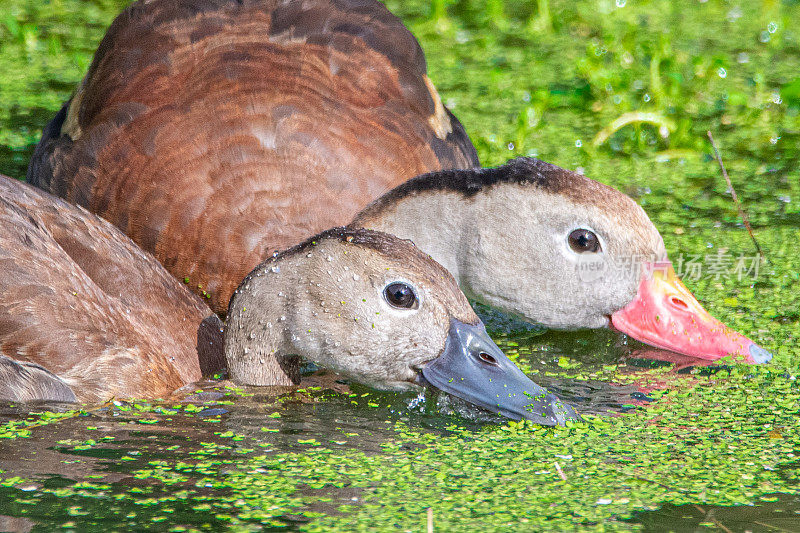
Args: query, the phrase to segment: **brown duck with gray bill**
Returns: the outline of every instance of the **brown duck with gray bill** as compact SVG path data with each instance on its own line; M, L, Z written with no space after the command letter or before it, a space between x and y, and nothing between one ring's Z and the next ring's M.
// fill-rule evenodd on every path
M577 417L572 409L533 383L495 346L448 272L408 242L372 230L333 229L268 260L246 277L232 301L224 351L232 379L238 383L269 386L299 384L299 358L333 369L352 379L380 388L401 390L428 384L496 413L550 425ZM159 398L224 367L221 322L202 301L112 225L98 217L11 178L0 176L0 319L0 399L16 401L44 400L97 402L115 398Z
M514 419L526 418L547 426L577 417L573 410L529 380L497 347L448 272L409 242L380 232L334 228L264 262L245 278L231 300L226 327L225 352L232 380L252 385L290 385L299 383L299 356L375 388L401 390L428 384L484 408Z

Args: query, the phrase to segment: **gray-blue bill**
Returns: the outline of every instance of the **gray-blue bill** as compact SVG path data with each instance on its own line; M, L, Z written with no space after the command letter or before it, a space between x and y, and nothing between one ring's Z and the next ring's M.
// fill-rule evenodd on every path
M453 319L450 325L449 334L442 354L422 368L421 373L424 381L441 390L488 410L516 420L525 419L547 426L564 425L567 420L581 420L573 408L529 379L497 346L488 335L483 324L469 325Z

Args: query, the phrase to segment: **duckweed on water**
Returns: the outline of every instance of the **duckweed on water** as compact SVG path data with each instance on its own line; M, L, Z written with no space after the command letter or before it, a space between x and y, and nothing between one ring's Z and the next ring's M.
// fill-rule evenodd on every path
M582 172L636 197L662 232L670 255L687 284L714 315L776 353L769 368L734 367L677 375L673 367L619 359L642 348L609 333L543 333L535 328L506 333L508 322L496 322L498 344L537 380L590 412L613 408L625 414L586 417L587 423L556 429L474 423L428 411L428 404L357 389L345 394L314 390L270 400L246 390L223 389L212 399L199 393L193 403L141 402L39 413L3 408L0 439L0 519L87 531L126 528L139 530L248 529L257 526L308 530L424 529L426 507L432 507L438 531L467 531L514 527L535 530L670 528L685 525L737 529L706 513L711 505L757 505L753 510L784 502L792 514L800 505L781 493L798 493L800 393L795 377L800 369L800 272L800 230L800 31L798 2L651 1L645 4L603 0L560 2L505 0L389 1L420 41L439 92L466 127L485 165L499 164L515 155L531 155ZM125 2L109 0L0 1L0 172L21 178L40 130L80 80L107 25ZM707 143L705 132L711 129L769 262L736 264L755 255ZM597 409L592 396L604 387L615 393ZM799 529L785 519L774 527ZM680 523L675 513L695 518Z
M154 404L128 410L50 419L54 427L79 421L121 436L58 442L59 457L99 462L92 471L104 474L72 482L59 476L33 482L17 476L6 477L0 495L9 505L4 512L54 524L79 520L82 529L99 529L110 524L145 526L168 519L170 525L191 528L217 527L226 523L239 530L255 524L297 528L309 531L394 529L419 530L427 507L433 507L437 525L448 532L526 524L532 529L569 529L596 526L612 530L631 530L636 524L625 521L634 510L654 509L663 504L754 505L772 493L791 492L797 489L800 436L796 423L800 397L794 377L771 369L738 367L722 378L696 376L697 385L686 390L653 391L656 401L647 408L616 417L588 417L587 423L549 430L522 423L476 430L452 425L442 432L422 429L414 419L394 422L383 431L382 444L370 452L357 449L362 435L343 430L336 439L310 429L278 434L254 431L231 414L220 414L224 431L199 424L191 435L176 430L175 442L168 445L167 432L157 438L128 428L146 415L163 417L168 412L182 431L195 410ZM345 397L331 400L344 419L350 414ZM326 405L325 401L307 405L315 412Z

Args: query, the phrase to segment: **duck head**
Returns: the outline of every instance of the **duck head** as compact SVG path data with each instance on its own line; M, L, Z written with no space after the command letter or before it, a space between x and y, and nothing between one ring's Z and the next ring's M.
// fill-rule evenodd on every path
M638 203L619 191L581 175L532 158L520 158L498 168L446 171L417 176L375 201L358 215L351 226L373 228L410 239L449 270L469 297L527 320L557 329L599 328L611 326L645 343L711 361L728 356L762 364L771 358L770 353L712 317L678 279L668 259L662 237Z
M514 419L526 418L545 425L563 424L566 419L578 418L573 409L531 381L496 346L448 272L409 242L379 232L338 228L323 233L262 263L244 280L230 301L225 340L225 352L232 380L249 385L291 385L299 383L299 356L375 388L398 390L430 385L481 407Z

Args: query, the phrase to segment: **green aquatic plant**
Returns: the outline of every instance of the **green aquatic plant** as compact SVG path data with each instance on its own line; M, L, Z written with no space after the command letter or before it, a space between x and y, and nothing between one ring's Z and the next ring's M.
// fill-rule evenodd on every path
M56 524L71 521L93 529L103 523L138 525L165 520L185 528L273 526L301 525L306 531L398 529L417 529L430 506L438 528L456 532L527 524L532 529L570 530L577 528L634 529L636 525L625 521L636 511L654 509L665 503L709 505L756 505L773 493L792 492L797 485L800 397L795 375L767 368L741 366L707 376L694 375L689 385L651 392L652 404L620 416L586 416L586 422L553 429L522 422L479 428L451 424L431 432L409 417L383 424L378 411L365 430L264 432L241 422L250 406L233 406L230 413L221 415L226 431L198 424L191 438L166 438L195 423L187 410L165 405L114 406L85 420L102 424L119 438L68 439L57 444L60 456L99 461L93 476L71 482L60 478L37 481L7 474L0 495L10 501L13 514ZM175 429L160 436L128 429L131 422L167 410ZM364 415L361 407L348 407L348 395L334 395L307 405L314 412L332 403L343 417ZM76 433L82 420L74 417L53 417L51 431ZM374 448L364 450L364 442L383 425ZM103 461L120 456L129 462L121 478L119 463ZM292 407L284 402L280 418L297 416ZM262 417L265 430L280 421ZM216 406L213 400L202 405L205 410Z

